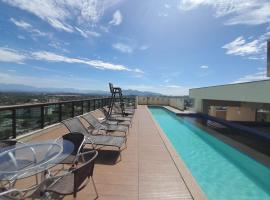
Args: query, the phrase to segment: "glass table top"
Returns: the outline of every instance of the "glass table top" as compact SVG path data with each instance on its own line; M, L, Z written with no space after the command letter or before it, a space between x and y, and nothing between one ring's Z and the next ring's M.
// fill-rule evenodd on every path
M56 141L49 141L35 142L20 144L17 143L16 145L1 149L0 152L0 180L14 180L28 177L37 174L46 170L58 164L66 158L73 152L74 146L70 141L60 139Z

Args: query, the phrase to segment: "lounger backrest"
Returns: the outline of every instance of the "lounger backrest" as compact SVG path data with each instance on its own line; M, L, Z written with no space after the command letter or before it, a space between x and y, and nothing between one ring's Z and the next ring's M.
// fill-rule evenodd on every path
M110 117L107 115L109 115L108 111L104 108L103 107L98 109L103 113L106 118Z
M98 129L102 127L103 125L90 113L87 114L82 117L90 124L90 125L96 129Z
M113 111L117 112L121 112L121 108L119 106L115 105L113 108Z
M82 123L79 119L75 117L75 118L68 119L63 121L62 122L70 132L78 132L83 134L84 135L89 137L90 134L89 133Z

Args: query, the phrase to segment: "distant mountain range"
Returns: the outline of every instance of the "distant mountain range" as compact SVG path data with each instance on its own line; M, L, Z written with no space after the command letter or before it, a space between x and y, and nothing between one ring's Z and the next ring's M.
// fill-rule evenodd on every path
M71 88L42 88L25 85L13 84L8 84L0 83L0 92L20 92L39 93L63 93L82 94L101 95L109 95L110 93L106 91L98 90L82 90ZM126 95L145 96L162 96L162 94L151 92L146 91L130 90L123 90L123 94Z
M151 92L147 91L142 91L134 90L128 89L130 90L123 90L123 94L125 95L129 95L142 96L163 96L162 94L158 93Z

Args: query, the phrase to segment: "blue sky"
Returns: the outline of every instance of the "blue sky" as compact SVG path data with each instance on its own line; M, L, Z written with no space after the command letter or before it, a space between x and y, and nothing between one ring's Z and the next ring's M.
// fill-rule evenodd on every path
M141 0L134 1L122 0L43 0L0 0L0 83L11 83L29 85L38 87L69 88L96 90L107 90L109 81L126 89L134 89L157 92L170 95L179 95L188 94L188 88L230 83L266 79L266 41L270 36L270 2L266 0Z

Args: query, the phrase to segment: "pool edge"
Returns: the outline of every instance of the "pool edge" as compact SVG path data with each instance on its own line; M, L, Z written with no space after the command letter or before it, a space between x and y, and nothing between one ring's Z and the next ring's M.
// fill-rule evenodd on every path
M166 135L163 131L159 125L155 120L152 115L148 107L149 106L145 106L148 113L151 119L155 125L161 138L167 149L179 173L186 185L194 200L207 200L207 198L205 194L200 187L185 164L184 162L178 154L169 140ZM169 110L172 112L174 111Z

